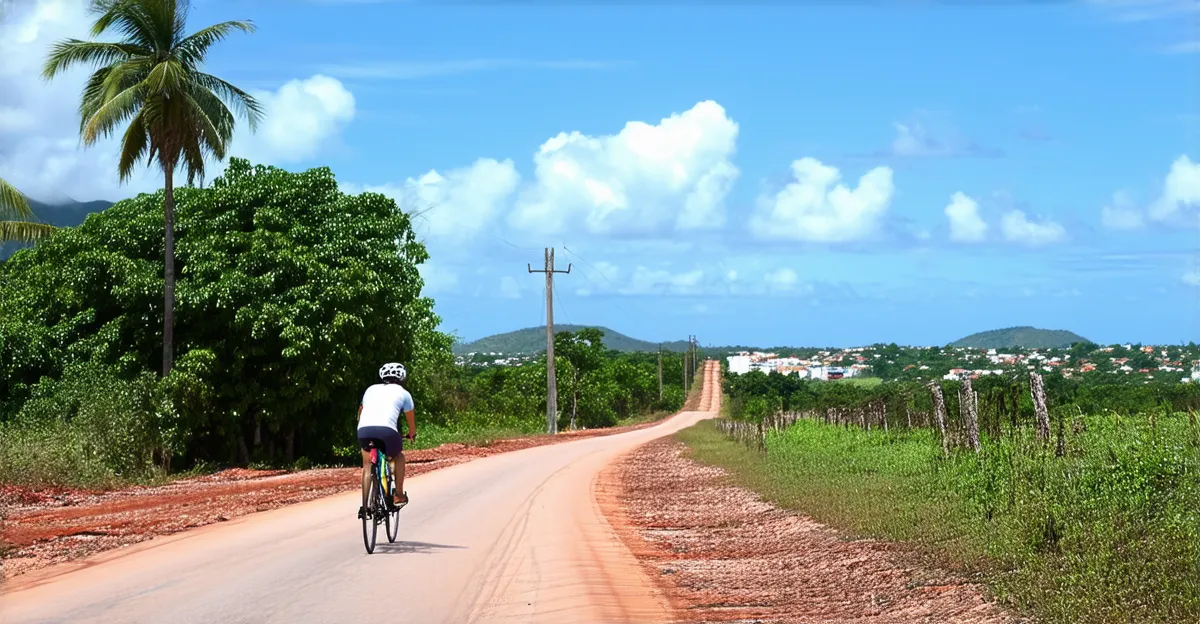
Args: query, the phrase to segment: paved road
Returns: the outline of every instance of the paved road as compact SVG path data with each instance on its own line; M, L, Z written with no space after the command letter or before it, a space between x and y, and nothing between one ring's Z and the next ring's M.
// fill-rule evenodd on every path
M657 622L669 619L668 607L601 514L592 492L601 469L620 454L713 415L710 411L684 412L654 427L622 434L533 448L481 459L412 478L406 486L414 502L401 512L400 538L388 545L382 529L375 555L365 555L356 514L360 494L352 493L252 515L98 556L86 567L55 576L52 569L12 584L0 598L0 623L44 622L97 623L342 623L367 621L368 617L412 623L513 622ZM711 363L701 410L712 408L719 392Z

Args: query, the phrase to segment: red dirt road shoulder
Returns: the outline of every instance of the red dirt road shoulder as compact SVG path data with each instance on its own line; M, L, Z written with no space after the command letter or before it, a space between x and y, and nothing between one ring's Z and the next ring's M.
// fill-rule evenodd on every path
M657 579L684 622L814 622L828 623L905 622L971 624L997 624L1017 621L984 599L978 587L949 576L908 566L906 554L900 546L874 541L848 541L835 531L804 516L776 508L748 490L727 484L723 470L694 462L683 456L685 445L669 438L643 446L606 470L598 486L598 498L612 524L652 577Z
M6 546L8 552L0 552L0 571L6 579L49 566L181 531L352 490L360 487L360 468L330 468L295 472L232 469L200 477L182 479L163 486L135 487L103 492L68 490L35 491L11 486L0 486L0 504L4 509L3 524L0 528L0 545ZM478 458L531 447L623 432L656 424L651 422L633 426L561 433L556 436L539 436L497 441L484 447L449 443L433 449L406 451L408 477Z

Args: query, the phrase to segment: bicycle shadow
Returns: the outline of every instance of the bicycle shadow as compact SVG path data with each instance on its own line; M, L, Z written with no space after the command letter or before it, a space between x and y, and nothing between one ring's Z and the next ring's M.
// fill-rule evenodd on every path
M399 541L392 543L383 542L377 544L375 554L432 554L441 550L454 549L465 549L465 546L439 544L423 542L407 541Z

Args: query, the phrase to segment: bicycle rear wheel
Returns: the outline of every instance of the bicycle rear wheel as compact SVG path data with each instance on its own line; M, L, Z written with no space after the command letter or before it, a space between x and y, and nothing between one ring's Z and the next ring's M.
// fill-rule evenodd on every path
M386 525L386 531L389 543L394 543L398 535L399 510L398 508L388 513L385 519Z
M376 517L380 501L379 481L376 475L377 467L365 473L363 484L363 503L364 513L362 519L362 524L364 544L368 554L372 554L375 547L378 524Z

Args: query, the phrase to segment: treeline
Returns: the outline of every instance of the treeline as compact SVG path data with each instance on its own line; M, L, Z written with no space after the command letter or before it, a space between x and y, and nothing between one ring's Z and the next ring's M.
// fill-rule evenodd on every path
M734 419L759 419L781 412L805 412L831 410L867 410L879 414L877 426L906 426L914 421L929 424L935 406L929 383L914 381L890 381L871 386L844 381L827 382L804 379L794 376L755 371L745 374L726 374L723 391L729 396L728 409ZM1116 383L1094 383L1078 378L1067 378L1056 373L1042 376L1048 410L1072 415L1110 413L1133 415L1164 411L1181 412L1200 409L1200 385L1175 382L1140 384ZM1033 421L1037 411L1026 374L983 376L971 382L982 427L998 432L1004 427L1014 428ZM960 414L961 381L939 381L947 414Z
M414 235L409 217L383 194L344 194L327 168L294 173L233 158L224 175L205 188L176 189L176 365L168 377L161 377L163 298L163 194L145 194L120 202L73 228L65 228L0 264L0 482L65 482L94 484L144 478L198 464L239 465L334 461L353 435L357 403L365 386L377 381L378 366L384 361L404 361L422 423L454 428L507 427L544 422L546 394L544 361L511 368L458 367L451 352L452 337L442 333L417 268L428 256ZM559 334L558 383L563 426L598 427L652 411L674 409L683 403L681 364L674 356L663 363L665 390L659 398L656 356L609 353L596 334Z
M683 362L678 354L664 353L662 364L662 393L660 398L657 354L620 352L607 349L602 342L603 332L593 327L576 332L557 332L555 338L556 370L560 429L609 427L627 419L658 411L675 411L683 406ZM544 356L517 366L460 366L439 368L431 420L439 424L473 424L490 427L515 426L544 423L546 406L546 366Z

